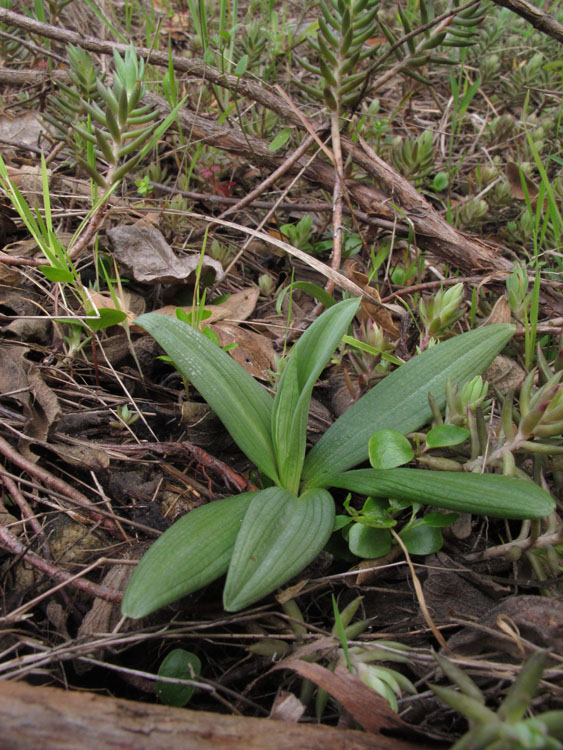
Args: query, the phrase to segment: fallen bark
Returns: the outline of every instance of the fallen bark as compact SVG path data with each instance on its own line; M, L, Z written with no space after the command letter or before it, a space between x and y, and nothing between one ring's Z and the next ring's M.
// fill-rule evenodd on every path
M342 730L321 726L216 714L142 703L80 692L71 692L49 687L33 687L23 682L0 682L0 745L3 750L77 750L182 750L343 750L428 750L428 742L424 746L406 741L349 730Z

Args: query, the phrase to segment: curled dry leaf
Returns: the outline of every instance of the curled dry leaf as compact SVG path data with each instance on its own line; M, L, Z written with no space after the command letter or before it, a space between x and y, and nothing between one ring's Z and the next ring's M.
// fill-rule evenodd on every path
M200 262L200 252L195 252L187 256L177 257L159 230L152 226L140 225L120 225L107 232L117 261L133 280L144 283L181 284L195 279L196 270ZM218 281L223 277L223 269L218 261L204 256L202 261L203 269L211 271Z
M270 719L289 722L298 722L303 715L306 707L293 693L282 691L276 696L270 715Z
M506 297L503 295L498 298L487 320L487 324L494 324L511 323L512 319L512 314L509 303Z
M383 729L394 729L403 728L407 726L391 708L385 699L365 685L361 680L343 667L337 666L334 672L318 664L304 661L292 657L281 662L272 669L290 669L313 682L319 687L325 690L341 704L344 709L368 732L379 733Z
M110 460L107 452L90 446L84 443L83 444L69 445L62 443L49 443L47 447L69 465L88 470L97 471L109 468Z
M90 609L86 614L78 630L77 638L82 640L84 644L85 656L94 656L98 659L103 659L106 649L98 647L94 652L87 652L87 647L91 641L99 641L101 634L107 634L112 632L121 618L119 603L109 601L99 598L95 598ZM123 592L135 569L133 564L113 565L102 579L102 585L112 590ZM78 674L82 674L93 668L88 662L76 658L74 666ZM143 549L139 547L133 550L127 560L129 562L140 557ZM134 627L132 620L126 620L121 627L121 632L126 632Z
M495 386L502 395L506 395L510 389L517 392L525 378L526 374L524 370L515 360L503 355L498 355L491 364L484 374L484 379L488 381L490 386Z
M389 308L394 307L378 303L380 298L379 293L376 289L368 284L369 279L368 275L359 270L358 264L352 261L348 261L346 265L346 271L349 278L363 290L370 293L363 300L360 310L357 317L362 322L369 320L376 323L388 334L391 339L397 338L399 334L398 326L394 323ZM368 301L368 296L372 301Z
M3 345L0 349L0 395L12 398L21 405L25 419L24 433L30 437L42 441L46 440L50 427L57 419L61 412L58 400L55 394L43 380L40 369L34 363L27 360L25 356L30 349L18 346ZM24 443L21 447L22 453L30 460L36 461L38 457L29 450L28 444Z
M507 598L488 609L479 619L479 627L472 627L471 623L448 639L448 645L455 653L477 655L484 652L497 651L508 654L519 661L522 659L522 647L528 647L520 639L524 639L541 648L548 648L555 654L563 654L563 604L552 597L529 595L522 595ZM505 625L510 622L510 631ZM483 626L488 629L483 632Z

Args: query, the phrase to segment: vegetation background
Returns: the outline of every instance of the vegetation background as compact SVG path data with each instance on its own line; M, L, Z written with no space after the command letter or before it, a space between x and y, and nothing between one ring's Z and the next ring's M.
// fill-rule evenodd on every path
M419 0L330 0L297 4L267 0L128 0L112 3L95 0L0 2L0 436L2 615L0 622L1 678L224 713L396 731L405 738L413 724L424 739L458 747L561 748L561 489L563 485L563 297L562 10L550 3ZM335 531L309 566L226 615L217 581L139 620L122 617L120 603L137 561L170 524L227 497L264 487L268 471L250 455L205 390L206 367L198 390L196 364L188 374L175 355L133 322L146 311L167 315L227 354L271 394L290 380L291 352L323 328L322 308L351 312L329 353L310 364L312 403L305 416L308 448L353 404L406 367L449 341L493 323L514 327L514 335L487 370L445 383L426 406L428 371L419 373L427 416L421 427L374 432L368 447L373 471L426 469L425 476L458 472L449 506L419 489L378 492L337 484ZM518 479L512 511L493 493L482 497L483 509L463 504L474 474ZM390 402L409 404L410 385L388 389ZM227 523L215 504L216 529ZM362 298L357 311L342 300Z

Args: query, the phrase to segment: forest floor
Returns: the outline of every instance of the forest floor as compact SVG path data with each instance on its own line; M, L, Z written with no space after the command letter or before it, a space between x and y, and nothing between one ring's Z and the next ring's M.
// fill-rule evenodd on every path
M563 607L560 575L563 534L557 510L543 520L509 520L462 512L439 521L417 502L376 506L397 533L415 520L425 532L406 547L386 531L389 547L371 555L353 542L352 525L366 498L340 490L335 496L340 526L314 561L271 595L236 613L222 609L222 578L138 620L121 616L120 601L138 560L167 527L195 509L256 486L261 480L211 409L134 319L145 312L182 310L194 327L207 330L251 376L273 394L287 353L328 304L361 295L362 306L313 391L307 434L309 447L359 398L426 349L487 324L513 324L514 336L475 385L475 401L450 393L445 421L466 431L458 441L428 443L429 423L410 433L410 467L508 474L541 486L561 508L563 481L563 219L563 135L561 25L550 16L544 33L508 9L492 3L381 2L356 67L333 78L347 52L315 3L126 1L116 4L52 0L0 8L0 482L1 678L152 703L188 704L189 709L395 732L449 745L466 730L465 719L434 696L427 683L451 684L432 656L438 648L477 682L491 708L498 706L529 655L548 648L549 663L534 700L534 712L563 708ZM136 119L106 97L117 71L126 80L132 57L148 61L128 90L143 93ZM162 665L176 648L199 664L195 674ZM356 3L328 3L330 16ZM348 662L369 651L369 665ZM185 683L156 681L159 673ZM393 397L408 404L409 392Z

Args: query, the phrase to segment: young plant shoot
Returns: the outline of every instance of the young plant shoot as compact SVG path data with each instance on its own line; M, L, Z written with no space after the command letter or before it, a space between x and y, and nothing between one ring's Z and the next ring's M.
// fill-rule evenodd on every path
M435 345L398 368L364 395L332 425L307 455L306 434L309 406L313 387L354 317L361 302L350 299L328 308L306 331L294 346L281 376L274 398L228 355L199 332L182 321L154 313L143 315L135 322L156 338L180 371L216 412L236 443L273 486L210 503L186 514L166 531L143 556L127 588L122 603L123 614L137 619L202 587L227 573L222 602L227 611L239 611L269 594L305 568L323 548L334 529L335 505L328 488L337 487L373 497L391 497L459 512L478 513L505 518L534 519L549 515L555 506L549 494L532 482L500 475L394 468L349 470L367 461L370 438L378 430L393 430L406 434L419 429L433 417L427 396L430 392L441 409L445 406L446 381L462 383L484 371L513 335L513 326L500 324L472 330Z

